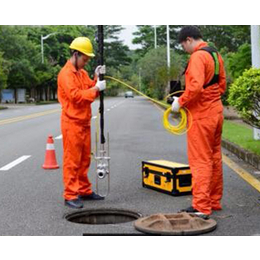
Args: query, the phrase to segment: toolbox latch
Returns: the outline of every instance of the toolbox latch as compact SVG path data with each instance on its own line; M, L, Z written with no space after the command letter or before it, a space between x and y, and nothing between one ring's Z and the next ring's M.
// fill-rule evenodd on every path
M172 177L171 173L167 172L164 176L166 177L165 183L167 183L171 182Z
M148 178L149 174L149 168L147 167L144 168L144 174L145 172L144 178Z

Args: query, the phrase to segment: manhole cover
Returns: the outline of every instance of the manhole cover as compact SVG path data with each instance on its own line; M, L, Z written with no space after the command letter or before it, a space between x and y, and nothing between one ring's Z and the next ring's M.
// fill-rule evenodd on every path
M115 209L91 209L93 210L89 210L81 211L66 215L65 218L69 221L75 223L82 224L97 225L116 224L130 222L136 220L143 216L139 213L127 210Z
M151 234L170 235L196 235L212 231L216 228L217 224L215 220L211 219L205 220L195 215L184 212L183 213L167 214L159 214L153 215L136 220L134 225L137 230L142 232Z

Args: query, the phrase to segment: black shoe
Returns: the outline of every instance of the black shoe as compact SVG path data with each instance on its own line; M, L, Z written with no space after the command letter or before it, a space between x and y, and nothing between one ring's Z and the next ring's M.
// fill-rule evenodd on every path
M209 215L203 213L197 210L191 206L185 209L183 209L179 212L185 212L193 214L204 219L209 219Z
M74 199L72 200L65 200L65 205L71 208L78 209L83 208L83 204L81 200L79 199Z
M106 198L104 197L103 197L93 192L89 195L80 195L79 194L78 199L85 201L86 200L103 200Z

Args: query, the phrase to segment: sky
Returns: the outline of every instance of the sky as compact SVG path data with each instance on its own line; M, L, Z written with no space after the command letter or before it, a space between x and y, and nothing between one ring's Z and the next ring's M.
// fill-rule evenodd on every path
M129 48L133 50L134 49L136 49L142 47L138 44L132 44L132 39L134 38L133 36L133 32L137 31L137 29L136 25L122 25L125 29L121 31L120 35L119 36L120 40L123 40L126 45L128 45Z

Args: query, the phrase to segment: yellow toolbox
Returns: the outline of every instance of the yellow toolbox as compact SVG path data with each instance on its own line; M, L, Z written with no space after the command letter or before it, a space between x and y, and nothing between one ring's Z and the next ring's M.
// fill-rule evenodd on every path
M151 161L142 161L142 181L143 187L145 187L166 193L174 196L191 194L192 187L192 183L191 172L189 165L181 164L173 162L162 160L155 160Z

